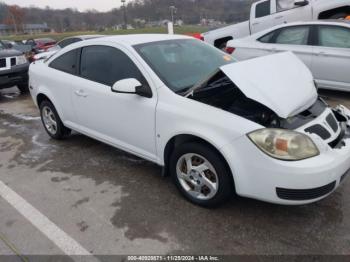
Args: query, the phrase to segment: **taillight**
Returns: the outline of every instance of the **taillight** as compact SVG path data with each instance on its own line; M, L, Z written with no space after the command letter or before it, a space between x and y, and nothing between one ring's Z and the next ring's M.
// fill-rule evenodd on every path
M233 54L235 50L235 48L233 47L226 47L225 51L229 54Z
M205 40L203 35L200 35L200 40L204 41Z

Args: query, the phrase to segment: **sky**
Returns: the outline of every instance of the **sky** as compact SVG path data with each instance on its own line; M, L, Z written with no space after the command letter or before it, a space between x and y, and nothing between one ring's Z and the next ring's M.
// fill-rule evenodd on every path
M15 4L20 6L27 7L33 5L37 7L41 7L43 8L47 6L51 8L61 9L70 8L76 8L81 11L89 9L95 9L99 11L108 11L112 9L121 5L121 0L1 0L10 6Z

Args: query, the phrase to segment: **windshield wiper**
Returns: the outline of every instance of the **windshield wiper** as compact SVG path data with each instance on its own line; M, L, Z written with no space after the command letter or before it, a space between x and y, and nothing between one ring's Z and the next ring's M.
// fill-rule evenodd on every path
M187 97L193 96L196 91L201 88L206 84L208 80L215 76L220 70L221 69L218 69L216 70L211 74L207 77L200 81L196 84L184 94L184 97L189 98Z
M187 87L186 87L176 91L175 93L178 94L186 94L189 89L191 89L192 85Z

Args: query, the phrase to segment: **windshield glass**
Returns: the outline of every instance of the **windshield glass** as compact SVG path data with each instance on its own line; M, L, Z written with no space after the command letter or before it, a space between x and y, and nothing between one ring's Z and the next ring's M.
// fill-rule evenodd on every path
M5 45L0 41L0 49L5 49Z
M191 88L197 83L207 77L220 67L226 64L234 62L234 59L229 55L196 39L181 39L177 40L168 40L159 42L155 42L138 45L133 47L150 66L166 85L172 90L177 93L185 92Z

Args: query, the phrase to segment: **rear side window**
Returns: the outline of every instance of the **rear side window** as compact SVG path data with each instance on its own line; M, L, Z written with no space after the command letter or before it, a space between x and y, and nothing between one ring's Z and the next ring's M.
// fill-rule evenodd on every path
M73 74L73 75L77 74L77 66L78 56L80 49L77 49L70 51L60 56L51 62L49 66L60 71L62 71L66 73Z
M96 82L110 86L113 86L117 81L129 78L134 78L138 80L143 84L145 84L145 80L137 67L129 57L123 52L117 49L112 47L102 46L90 46L83 48L81 56L81 62L80 75L85 78Z
M256 5L256 16L254 17L258 18L270 15L271 9L271 1L269 0L264 2L263 2Z
M273 37L275 33L275 31L274 31L270 33L267 34L262 37L257 40L263 43L269 43L271 42Z
M322 26L320 27L319 28L319 46L329 47L342 48L350 48L350 30L346 28L333 26Z
M63 48L74 43L81 41L79 38L69 38L71 39L67 39L63 40L57 44L62 48Z
M310 28L307 26L299 26L295 27L292 27L281 29L274 42L275 43L279 44L296 45L307 45L308 43Z

